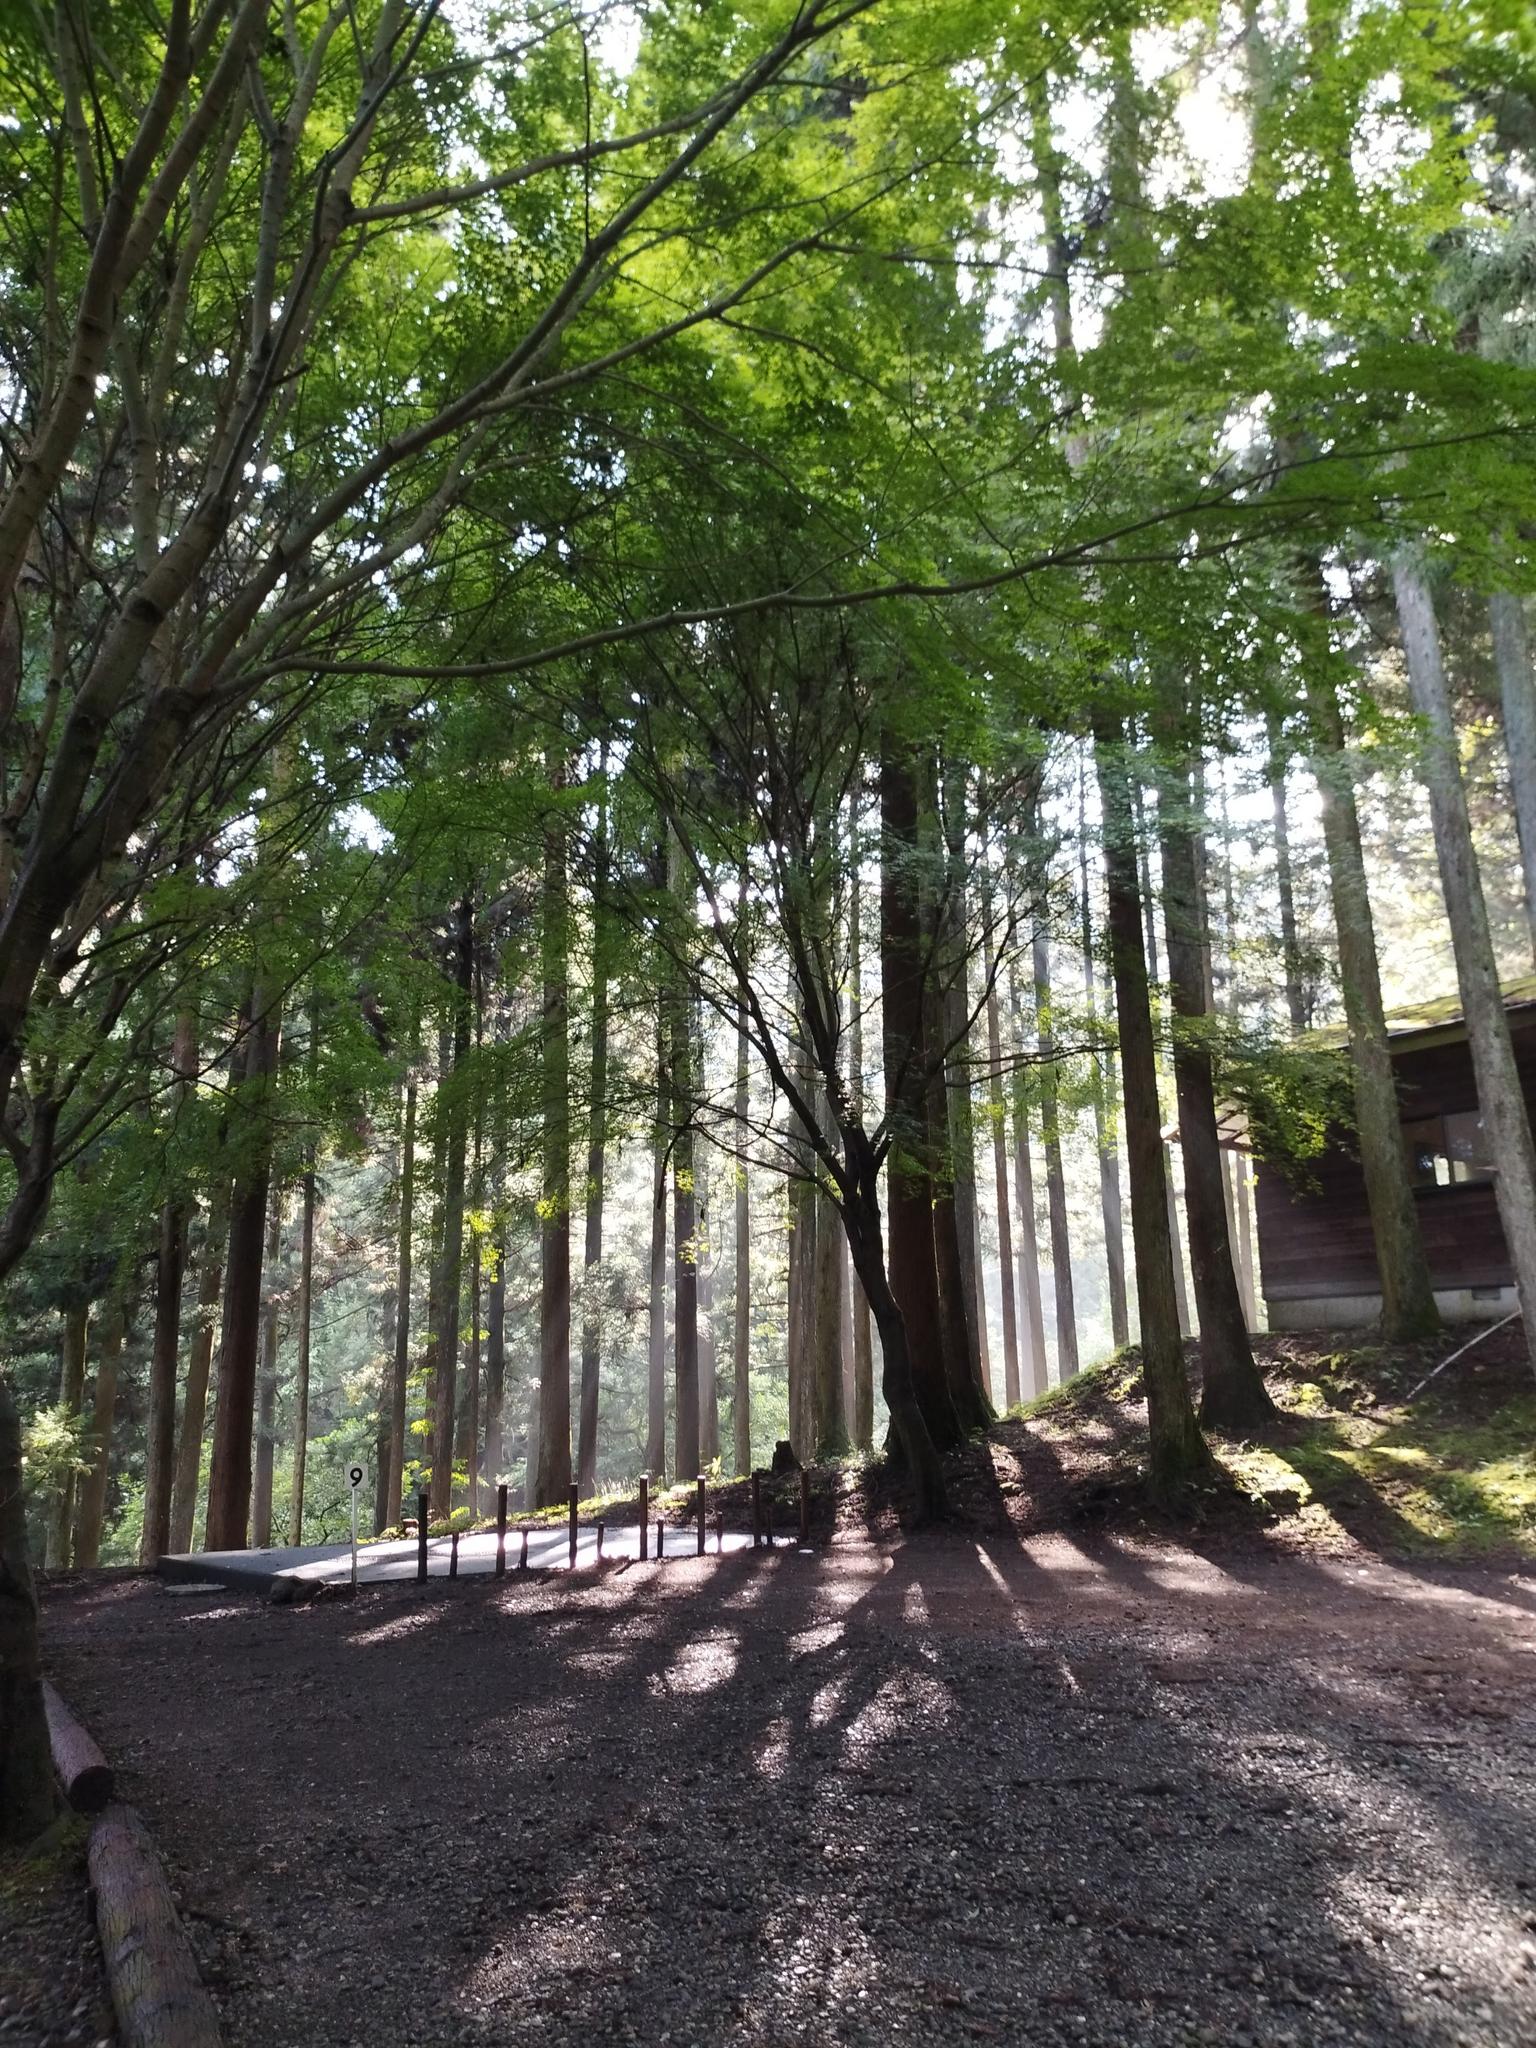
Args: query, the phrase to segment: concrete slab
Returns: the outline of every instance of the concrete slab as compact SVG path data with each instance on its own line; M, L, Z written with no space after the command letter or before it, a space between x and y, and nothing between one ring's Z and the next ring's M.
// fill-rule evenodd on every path
M234 1590L297 1598L317 1586L350 1584L350 1545L343 1544L172 1555L160 1559L160 1573L168 1580L219 1584ZM358 1584L415 1579L418 1562L417 1540L413 1537L360 1545L358 1556ZM569 1532L562 1527L529 1530L528 1563L530 1570L569 1570ZM494 1531L460 1536L458 1569L461 1577L494 1573L496 1550ZM639 1528L632 1525L605 1528L603 1555L605 1561L639 1557ZM697 1536L692 1529L668 1527L664 1558L697 1556ZM436 1536L428 1542L428 1576L445 1578L450 1570L451 1540ZM598 1562L596 1529L583 1525L578 1534L576 1569L590 1568ZM507 1570L516 1571L520 1561L522 1532L512 1528L507 1535ZM723 1538L725 1551L734 1552L753 1547L749 1532L726 1531ZM717 1537L710 1531L706 1555L717 1555ZM656 1528L651 1531L651 1557L656 1555ZM777 1548L795 1547L781 1538Z

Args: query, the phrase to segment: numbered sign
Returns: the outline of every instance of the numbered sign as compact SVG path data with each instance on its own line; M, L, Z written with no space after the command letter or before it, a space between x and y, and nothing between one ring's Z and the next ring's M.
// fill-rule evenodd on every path
M351 1584L355 1595L357 1585L358 1499L358 1495L366 1476L365 1467L360 1463L353 1463L348 1470L348 1479L350 1490L351 1524Z

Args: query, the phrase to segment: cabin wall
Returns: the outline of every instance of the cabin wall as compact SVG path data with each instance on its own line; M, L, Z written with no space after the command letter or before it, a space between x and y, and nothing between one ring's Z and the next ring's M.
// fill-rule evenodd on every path
M1307 1184L1293 1187L1273 1168L1260 1162L1257 1178L1256 1215L1267 1317L1272 1330L1369 1324L1380 1314L1380 1287L1361 1168L1343 1141L1311 1164ZM1491 1182L1476 1182L1416 1190L1423 1239L1437 1301L1449 1320L1481 1319L1508 1313L1515 1305L1512 1275ZM1477 1100L1469 1046L1463 1038L1405 1049L1394 1057L1404 1122L1476 1110ZM1527 1103L1536 1115L1536 1016L1511 1016L1512 1036Z

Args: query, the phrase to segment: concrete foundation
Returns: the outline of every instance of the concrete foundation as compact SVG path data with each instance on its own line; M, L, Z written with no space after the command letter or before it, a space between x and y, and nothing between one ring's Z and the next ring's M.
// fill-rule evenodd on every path
M1273 1332L1365 1327L1378 1322L1381 1314L1381 1296L1375 1293L1265 1300L1268 1326ZM1514 1287L1437 1289L1434 1297L1444 1319L1449 1323L1494 1321L1511 1313L1518 1305Z

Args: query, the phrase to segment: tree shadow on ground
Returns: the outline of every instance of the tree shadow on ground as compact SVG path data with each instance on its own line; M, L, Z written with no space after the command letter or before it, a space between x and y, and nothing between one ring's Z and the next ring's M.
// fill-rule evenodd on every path
M1258 2043L1388 2040L1444 2048L1461 2029L1488 2043L1529 2037L1529 1985L1513 1978L1533 1794L1504 1751L1519 1730L1532 1653L1475 1600L1432 1612L1358 1593L1335 1568L1290 1558L1219 1565L1191 1551L970 1529L807 1556L737 1554L525 1586L473 1580L378 1592L352 1605L279 1613L222 1598L198 1618L145 1590L76 1597L52 1630L59 1672L183 1865L187 1896L233 1931L201 1922L235 2043L505 2041L825 2042Z

